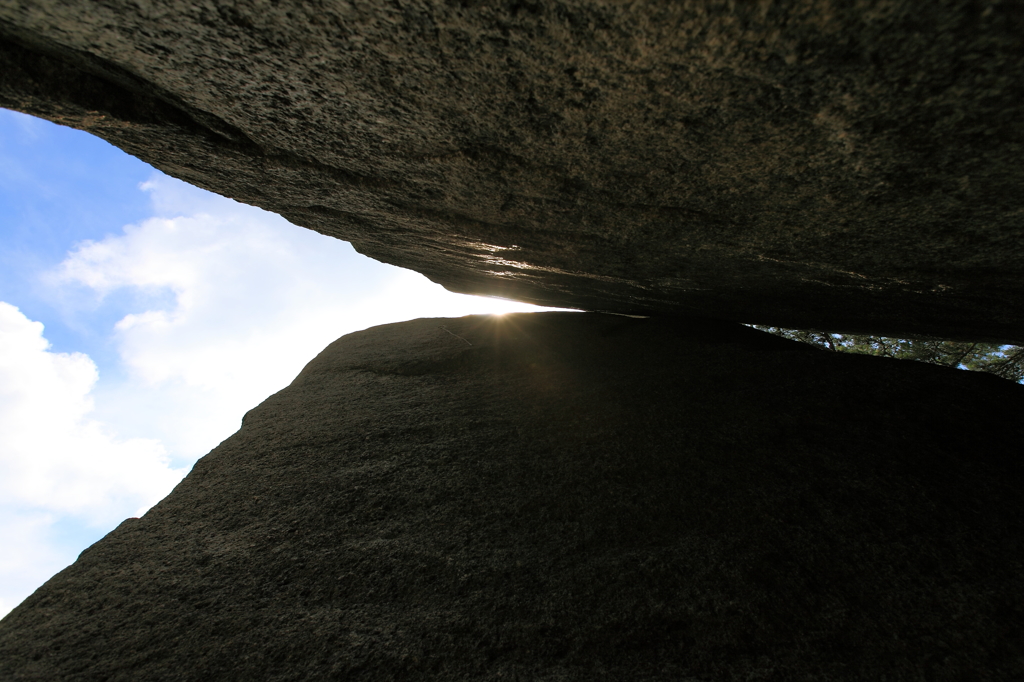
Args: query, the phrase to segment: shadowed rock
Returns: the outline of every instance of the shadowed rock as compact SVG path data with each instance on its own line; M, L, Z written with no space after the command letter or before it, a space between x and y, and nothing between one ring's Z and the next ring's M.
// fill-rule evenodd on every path
M204 458L170 496L140 519L127 520L0 622L0 677L6 680L812 680L1023 679L1024 509L1021 505L1024 388L992 377L914 363L826 352L722 322L684 326L590 314L550 314L415 320L347 335L328 347L286 388L246 415L241 430Z
M1024 343L1024 169L1024 15L1019 2L802 2L475 3L125 2L81 3L32 0L0 5L0 104L93 132L176 177L278 213L300 225L350 241L363 254L422 272L455 291L498 295L551 305L631 313L691 314L788 327Z

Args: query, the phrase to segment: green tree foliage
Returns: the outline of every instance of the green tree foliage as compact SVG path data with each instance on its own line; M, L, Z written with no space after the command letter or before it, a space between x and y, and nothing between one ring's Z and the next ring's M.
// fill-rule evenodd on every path
M753 325L756 329L837 352L849 352L901 359L907 359L956 368L987 372L1018 383L1024 383L1024 347L989 343L977 343L913 339L899 339L884 337L786 329L775 327Z

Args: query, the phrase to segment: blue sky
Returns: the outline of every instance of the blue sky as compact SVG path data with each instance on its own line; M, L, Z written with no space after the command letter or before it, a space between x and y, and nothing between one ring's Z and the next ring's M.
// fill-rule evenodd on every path
M359 256L349 244L291 225L278 216L213 195L173 179L91 135L0 108L0 617L125 518L139 515L169 492L196 460L237 429L243 413L288 384L304 365L337 336L371 326L414 318L541 310L525 304L452 294L422 276Z

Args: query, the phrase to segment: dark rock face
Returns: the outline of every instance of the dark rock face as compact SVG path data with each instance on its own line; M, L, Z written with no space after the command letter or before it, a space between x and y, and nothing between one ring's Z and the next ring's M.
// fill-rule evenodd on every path
M322 352L290 386L247 414L241 430L203 459L173 493L141 519L127 521L36 592L0 624L0 677L6 680L491 680L1024 680L1024 509L1021 505L1024 388L994 378L914 363L828 353L726 323L681 326L591 314L549 314L426 320L379 327L344 337Z
M792 327L1024 342L1024 169L1024 14L1016 0L965 2L758 2L415 2L337 3L184 1L83 3L21 0L0 5L0 104L91 131L176 177L281 214L298 224L351 241L363 254L423 272L450 289L594 310L697 315Z

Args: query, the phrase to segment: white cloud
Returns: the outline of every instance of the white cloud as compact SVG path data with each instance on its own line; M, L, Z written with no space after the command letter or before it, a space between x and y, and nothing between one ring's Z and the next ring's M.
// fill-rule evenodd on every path
M79 284L101 298L124 288L159 301L159 291L171 292L168 304L130 312L117 323L113 336L131 381L99 391L99 411L123 433L158 436L174 457L189 462L202 455L237 429L242 415L272 393L285 387L316 354L339 336L371 326L413 318L538 309L525 304L453 294L416 273L380 264L356 253L349 244L292 225L275 215L210 194L159 174L141 187L151 194L157 217L126 227L122 234L80 244L54 274L58 282Z
M341 335L375 325L415 318L539 309L525 304L453 294L418 274L381 264L357 254L349 244L291 225L278 216L213 195L159 174L140 187L150 193L155 216L101 240L79 243L47 278L54 294L81 319L112 308L120 319L112 328L90 330L112 338L119 364L104 368L102 378L88 355L50 352L41 323L30 321L11 305L0 303L0 511L0 543L7 559L0 563L0 617L86 546L57 531L61 524L107 530L168 494L191 463L236 431L245 412L288 384L320 350Z
M0 555L0 619L4 616L39 586L41 582L70 564L78 554L73 550L65 551L54 543L47 541L55 518L52 514L3 509L3 522L0 526L0 547L4 548Z
M90 393L98 377L96 367L87 355L49 352L41 323L30 321L15 307L0 301L0 465L4 471L0 484L4 503L81 516L98 525L121 519L124 506L149 506L180 478L180 473L168 468L164 450L155 439L119 440L107 427L90 417L94 404Z
M60 519L70 517L86 525L108 528L128 515L140 513L164 496L185 472L171 468L162 446L155 439L121 439L91 414L94 406L91 392L98 378L96 366L86 354L51 353L40 323L29 320L16 307L0 301L0 514L5 519L0 537L6 558L0 565L0 614L28 594L23 586L42 571L52 571L53 564L68 563L75 557L42 541L45 530Z

